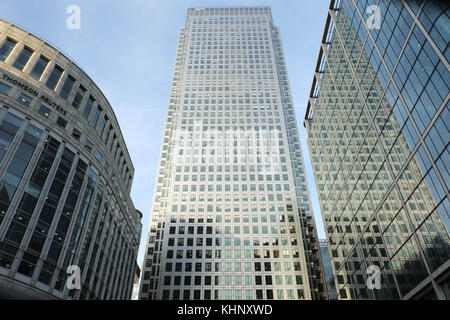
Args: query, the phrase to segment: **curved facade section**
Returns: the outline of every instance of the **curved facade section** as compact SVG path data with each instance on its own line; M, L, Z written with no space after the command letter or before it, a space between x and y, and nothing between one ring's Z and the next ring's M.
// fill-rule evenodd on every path
M134 169L114 113L106 98L94 83L78 66L59 51L42 40L11 24L0 20L0 298L67 299L127 299L131 297L141 229L141 215L134 207L129 195L133 177ZM67 268L73 265L79 267L81 288L69 290Z

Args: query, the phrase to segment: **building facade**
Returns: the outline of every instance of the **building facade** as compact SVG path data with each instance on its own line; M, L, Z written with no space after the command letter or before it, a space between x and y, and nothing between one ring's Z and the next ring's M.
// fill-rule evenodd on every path
M322 262L324 275L326 283L328 300L337 300L336 288L334 279L333 270L331 262L330 251L329 251L326 239L319 239L319 247L321 255Z
M164 131L145 258L141 276L140 299L324 299L326 295L317 238L293 105L279 31L273 24L270 8L264 7L241 8L193 8L188 10L186 25L180 32L166 124Z
M449 69L449 5L439 1L364 1L344 0L331 2L304 123L308 132L308 143L326 232L339 299L450 299L449 277L450 255L449 154Z
M104 95L87 75L65 55L41 39L10 23L0 20L0 299L131 299L141 228L141 215L134 207L129 195L133 177L134 169L113 110ZM68 266L78 266L82 288L69 290L65 280L76 271L68 271Z

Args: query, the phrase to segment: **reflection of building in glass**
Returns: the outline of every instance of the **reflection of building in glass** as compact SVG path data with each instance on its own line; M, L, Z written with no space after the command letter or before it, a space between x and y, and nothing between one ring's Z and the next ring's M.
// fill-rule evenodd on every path
M319 247L322 260L323 267L325 279L327 287L328 297L329 300L333 300L337 299L335 282L334 281L333 270L331 262L330 254L329 252L327 243L325 239L320 239L319 242Z
M134 207L129 195L131 187L134 169L113 110L102 93L87 75L61 52L35 36L9 23L0 20L0 299L127 299L131 297L141 229L141 215ZM67 270L70 265L77 265L80 271L81 289L70 290L66 285Z
M419 6L416 2L382 1L378 2L381 21L380 27L369 30L364 22L369 18L365 9L378 1L332 1L328 17L305 119L313 168L333 266L338 299L450 299L450 293L448 273L450 264L449 216L450 208L448 196L449 171L449 89L450 81L448 56L449 50L448 12L440 1L425 1ZM381 289L369 290L366 285L368 277L366 270L372 264L381 268Z
M325 299L326 293L318 244L302 157L297 126L278 29L273 24L270 7L246 8L203 8L189 9L186 25L180 34L170 100L154 197L146 258L142 269L140 299Z
M132 295L131 300L138 300L139 298L139 284L140 274L140 270L139 266L136 266L136 270L134 278Z

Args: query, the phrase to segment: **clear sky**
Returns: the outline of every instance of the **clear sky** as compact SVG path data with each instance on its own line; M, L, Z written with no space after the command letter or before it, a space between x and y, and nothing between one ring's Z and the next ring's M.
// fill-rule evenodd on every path
M280 30L301 139L303 152L316 221L320 239L325 237L307 145L306 132L303 126L303 121L324 28L329 0L130 0L0 0L0 17L18 25L44 39L65 53L84 69L103 92L112 106L117 117L135 168L135 173L131 196L136 207L144 213L142 240L138 259L141 266L144 252L162 136L169 96L171 80L179 32L185 23L188 7L237 6L271 6L275 24ZM66 26L67 15L66 10L69 5L78 5L81 10L81 30L69 30Z

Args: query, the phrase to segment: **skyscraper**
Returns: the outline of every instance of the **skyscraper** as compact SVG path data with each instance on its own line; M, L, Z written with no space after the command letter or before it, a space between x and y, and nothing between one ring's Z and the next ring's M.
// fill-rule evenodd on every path
M186 25L180 32L171 93L163 139L153 203L147 249L141 276L140 299L324 299L326 295L317 238L302 157L299 137L282 49L279 31L273 24L270 8L266 7L236 8L193 8L188 10Z
M440 1L358 1L347 0L331 2L304 123L308 132L308 143L333 266L338 299L450 299L449 277L450 255L449 154L449 88L450 84L449 63L449 24L448 5Z

